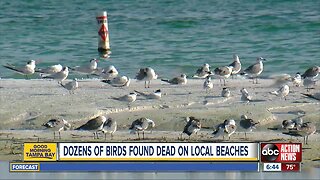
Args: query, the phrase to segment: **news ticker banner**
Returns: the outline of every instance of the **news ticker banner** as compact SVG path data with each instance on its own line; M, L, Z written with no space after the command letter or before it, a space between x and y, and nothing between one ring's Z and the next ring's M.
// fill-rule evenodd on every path
M161 161L257 161L259 160L258 143L24 143L24 161L136 161L154 161L152 162Z
M120 171L187 171L225 171L229 170L242 171L255 171L262 170L267 172L288 171L301 171L300 163L302 159L302 143L24 143L24 162L11 163L9 168L11 172L48 171Z

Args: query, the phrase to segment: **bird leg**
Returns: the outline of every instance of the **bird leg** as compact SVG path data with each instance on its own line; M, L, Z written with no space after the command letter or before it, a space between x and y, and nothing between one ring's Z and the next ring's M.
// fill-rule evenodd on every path
M59 139L61 139L61 135L59 130L58 135L59 133Z
M246 131L245 134L245 139L247 139L246 135Z
M226 86L226 79L224 79L224 86Z
M140 140L139 130L138 132L137 130L138 138Z
M142 131L143 135L143 140L144 138L144 131Z
M113 133L111 133L111 141L113 138Z
M147 81L145 81L145 88L147 88Z
M151 81L148 81L148 88L150 88L150 85Z
M55 134L55 130L54 132L54 140L56 136Z

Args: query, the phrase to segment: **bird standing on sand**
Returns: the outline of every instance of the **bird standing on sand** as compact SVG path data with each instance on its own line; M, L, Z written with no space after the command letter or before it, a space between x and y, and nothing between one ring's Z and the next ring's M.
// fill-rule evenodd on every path
M286 101L286 97L289 93L289 86L285 84L285 85L282 86L279 90L270 92L270 93L285 99Z
M150 88L150 87L151 80L153 80L157 79L158 75L155 73L154 69L153 69L149 67L145 68L141 68L137 74L135 78L140 81L144 80L145 82L145 88ZM148 82L148 87L147 84L147 80Z
M291 78L291 80L294 86L299 87L300 87L302 80L302 78L299 72L297 72L295 76Z
M189 140L191 135L197 133L199 130L200 132L201 127L201 123L199 119L195 119L197 118L190 116L192 117L187 117L187 123L184 128L183 132L181 134L181 140L182 138L182 134L184 133L188 135L189 136Z
M296 136L300 137L299 136L304 138L304 144L308 144L308 137L316 132L316 127L313 123L309 122L306 122L301 125L299 125L298 124L297 129L289 130L289 132L283 132L283 134L286 134L292 136Z
M132 123L129 129L131 134L135 134L137 132L139 140L140 138L139 131L142 131L143 135L143 140L144 138L144 132L150 125L151 129L151 134L152 132L152 130L155 126L155 124L153 120L152 120L144 117L137 119L134 121Z
M110 66L109 66L105 68L104 67L102 71L99 75L102 79L109 80L111 80L117 77L118 76L118 72L116 68L112 65Z
M183 85L187 84L187 78L186 74L181 74L181 75L180 77L176 77L169 80L165 79L162 79L160 80L174 85Z
M44 69L38 69L34 71L40 73L45 74L49 74L51 75L61 71L63 68L64 67L60 64L55 64L57 65L53 65L48 67Z
M239 56L234 54L233 56L233 60L234 60L229 66L233 67L232 68L232 72L231 73L232 77L240 72L241 68L241 63L239 57Z
M131 81L130 78L129 78L126 76L118 76L110 80L109 79L100 81L108 84L109 84L114 87L127 87L129 86Z
M223 136L223 140L224 139L224 135L227 134L230 141L230 136L236 131L237 127L235 121L232 119L228 119L226 120L222 123L216 126L216 127L213 133L211 133L215 136L213 137L216 138L220 136Z
M252 100L252 97L250 96L248 91L244 88L243 88L239 91L242 93L241 97L241 101L248 103Z
M111 135L111 139L113 139L113 135L117 129L117 122L113 119L109 117L105 122L101 131L103 132L105 136L105 141L106 139L106 135L109 134Z
M226 97L226 98L230 97L231 92L230 92L229 88L225 87L222 89L221 95L222 97Z
M195 74L192 76L195 78L205 78L211 75L212 73L210 70L210 65L206 63L204 65L198 69L197 70Z
M312 90L312 86L315 86L317 82L317 79L313 78L305 78L303 81L303 86L306 87L308 93L310 90L311 88Z
M213 88L213 84L211 80L211 77L209 76L207 76L205 81L204 82L203 87L206 91L207 94L209 90Z
M258 84L258 76L262 73L263 69L263 61L265 61L267 60L261 57L258 57L257 60L258 61L254 64L245 69L243 74L247 74L251 76L253 79L253 85L254 83L254 77L256 80L256 84Z
M77 78L74 78L74 80L64 84L61 83L60 85L64 88L68 90L70 94L74 94L74 90L75 90L79 87L78 83Z
M226 98L230 97L231 93L229 89L226 87L225 86L222 90L221 95L222 97L226 97Z
M75 129L76 130L93 131L94 138L95 140L95 136L98 140L99 139L97 131L102 131L103 127L103 126L106 121L107 120L105 116L99 116L89 120L88 122L81 126Z
M96 73L98 70L97 66L98 66L97 62L99 61L96 59L92 59L88 62L90 63L83 66L79 66L72 68L70 68L70 69L82 74L86 74L88 78L89 76L90 75Z
M253 119L249 119L246 115L242 115L241 118L240 123L240 127L241 127L246 130L245 133L245 139L246 137L246 131L252 132L253 129L255 129L257 124L259 124L259 122L255 122Z
M63 80L64 81L66 79L67 79L69 72L68 67L63 67L62 71L56 73L51 75L42 75L41 73L41 77L47 79L53 79L58 81L58 84L61 84Z
M226 86L226 79L229 78L232 72L233 67L231 66L221 66L223 67L219 67L214 70L215 77L216 75L219 79L221 84L221 79L223 79L224 83L223 85Z
M134 90L134 91L140 95L141 95L147 98L148 99L160 99L161 97L161 90L159 89L155 91L150 93L147 93Z
M66 121L66 120L62 118L63 119L52 119L42 125L48 129L54 130L54 140L56 136L56 131L58 131L58 135L59 139L61 139L61 135L60 132L63 131L70 130L71 128L71 124Z
M316 78L320 72L320 67L318 66L313 66L306 70L302 76L303 79L308 78Z
M15 65L9 64L3 65L3 67L4 67L11 70L15 71L26 76L26 79L28 79L28 75L34 74L36 65L35 66L36 61L35 60L31 60L27 62L25 66L21 67L13 66Z

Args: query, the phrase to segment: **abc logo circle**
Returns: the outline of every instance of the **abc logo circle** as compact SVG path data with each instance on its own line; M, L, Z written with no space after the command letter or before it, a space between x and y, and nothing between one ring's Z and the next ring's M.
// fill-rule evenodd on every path
M272 161L276 160L279 154L279 150L276 145L272 144L267 144L262 148L262 152L261 153L265 160L266 159L268 161Z

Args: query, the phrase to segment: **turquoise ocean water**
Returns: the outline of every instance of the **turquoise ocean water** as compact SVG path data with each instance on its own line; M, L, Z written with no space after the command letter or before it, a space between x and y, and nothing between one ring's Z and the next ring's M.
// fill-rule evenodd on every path
M70 66L85 64L92 58L98 58L97 45L97 24L95 18L97 13L107 10L112 54L110 60L101 60L99 66L103 67L113 64L121 74L133 77L140 67L152 66L161 77L178 75L183 72L190 75L200 66L204 63L209 63L213 68L231 63L233 54L238 54L244 67L254 63L257 56L266 57L264 76L268 76L274 73L290 73L302 72L307 68L320 63L320 1L314 0L297 1L293 0L267 0L255 1L239 0L235 1L223 0L135 0L105 0L95 1L81 0L71 1L27 0L15 1L9 0L0 0L0 64L10 63L20 65L31 59L42 60L37 66L42 67L59 63ZM24 78L24 77L0 66L0 77L5 78ZM35 74L34 78L39 78Z

